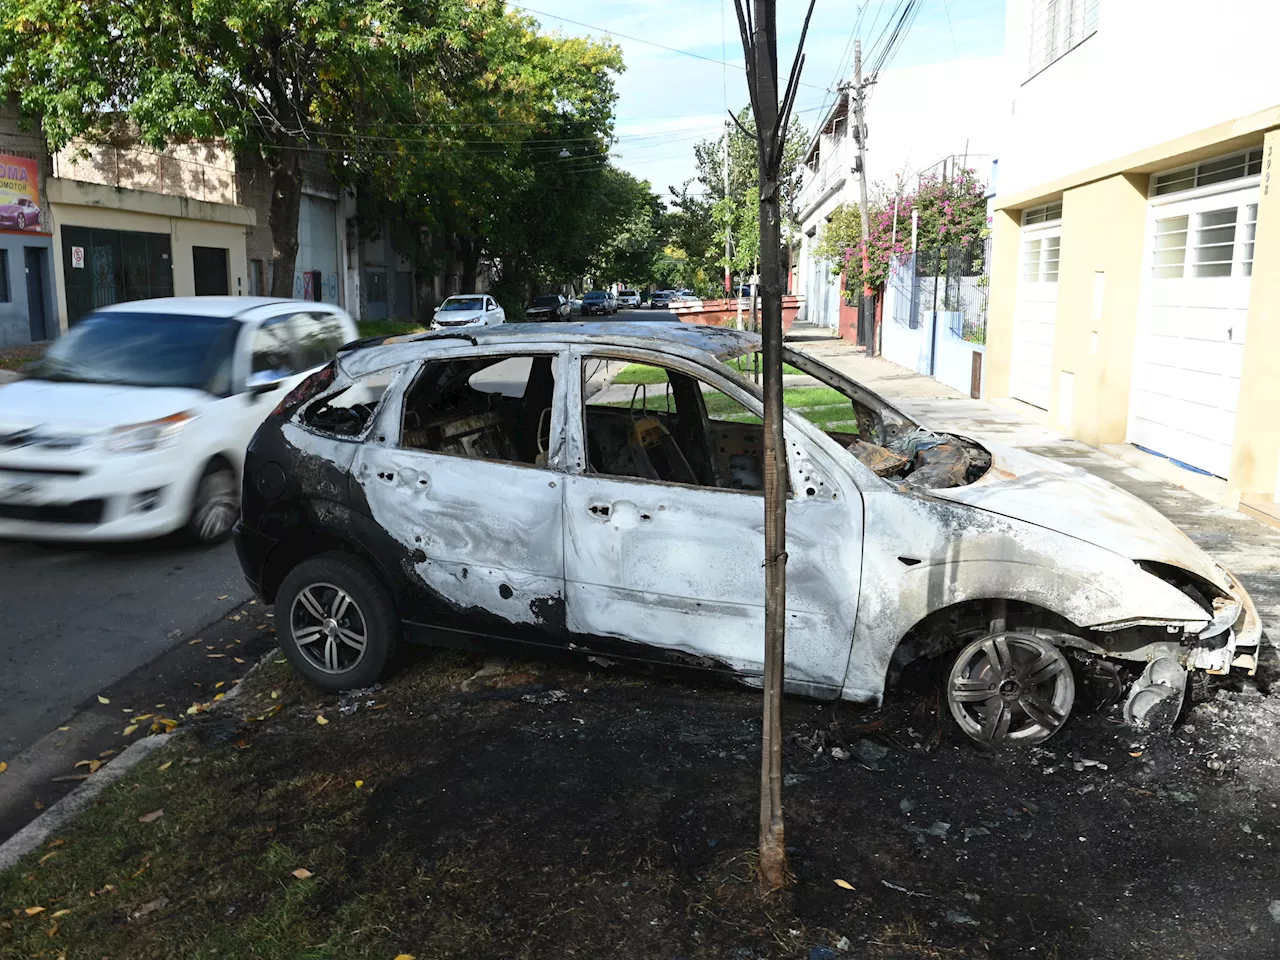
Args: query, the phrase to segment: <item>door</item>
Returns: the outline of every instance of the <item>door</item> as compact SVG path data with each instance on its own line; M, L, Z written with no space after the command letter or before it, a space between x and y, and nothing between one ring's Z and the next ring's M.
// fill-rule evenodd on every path
M1153 198L1148 217L1147 246L1135 352L1127 438L1131 443L1217 476L1226 477L1229 471L1249 302L1259 191L1256 179L1248 186L1185 199Z
M37 342L48 339L48 330L46 322L45 299L45 252L42 248L26 247L24 251L24 263L28 308L29 327L31 342Z
M645 391L611 387L570 408L577 452L565 492L565 559L567 624L574 643L608 654L647 656L733 671L751 678L762 674L764 619L762 440L758 401L710 370L653 355L634 354L660 369ZM857 606L862 530L861 497L813 452L812 441L789 422L787 426L791 493L788 500L787 679L790 688L815 695L837 696L847 666ZM577 389L605 357L588 353L574 382Z
M557 353L523 354L489 347L456 350L450 358L427 361L405 391L401 405L388 404L379 427L357 455L353 469L374 520L402 545L418 587L406 619L472 634L496 635L543 643L562 639L564 583L561 444L550 439L563 436L563 405L556 397L557 369L563 361Z
M1061 231L1061 219L1049 226L1022 227L1020 273L1016 294L1010 378L1010 395L1042 409L1048 409L1057 305Z
M194 292L196 296L226 296L229 292L229 252L227 248L192 246L192 252L194 275Z

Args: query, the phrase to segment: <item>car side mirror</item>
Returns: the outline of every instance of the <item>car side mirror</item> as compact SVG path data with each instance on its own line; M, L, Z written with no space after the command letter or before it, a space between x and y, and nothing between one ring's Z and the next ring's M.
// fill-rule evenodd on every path
M268 392L278 387L288 380L292 374L286 371L278 370L265 370L252 372L246 380L246 390L252 398Z

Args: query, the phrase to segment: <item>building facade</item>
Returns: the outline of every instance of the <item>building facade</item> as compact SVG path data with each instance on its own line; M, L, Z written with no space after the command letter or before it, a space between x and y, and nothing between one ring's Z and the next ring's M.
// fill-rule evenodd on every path
M1016 398L1046 410L1050 423L1072 437L1094 445L1129 443L1225 481L1245 503L1280 500L1280 380L1273 368L1280 355L1280 190L1272 191L1273 153L1280 144L1280 90L1270 78L1271 38L1280 26L1280 4L1225 5L1211 11L1193 0L1008 0L1006 24L1006 75L999 105L1008 114L991 225L994 240L987 339L987 394ZM1194 70L1176 67L1177 54L1194 51Z
M814 252L822 230L838 206L858 201L858 182L854 169L856 149L851 132L850 98L847 92L841 92L808 146L805 157L804 179L797 203L800 226L799 253L796 269L795 292L804 298L804 320L817 326L834 329L839 327L842 296L840 273L832 271L832 264L817 257Z
M52 217L47 200L47 186L51 165L46 143L39 129L23 130L19 123L16 105L0 103L0 348L47 339L57 333L53 256Z

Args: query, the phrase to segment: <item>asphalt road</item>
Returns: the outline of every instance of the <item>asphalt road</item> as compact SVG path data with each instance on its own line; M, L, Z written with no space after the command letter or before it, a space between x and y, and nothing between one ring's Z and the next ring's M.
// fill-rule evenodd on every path
M188 636L250 597L230 542L212 549L187 548L165 541L151 543L78 547L62 544L0 543L0 592L5 628L0 633L0 759L9 759L63 722L81 702L114 681L159 655L176 642L175 629Z
M205 550L180 546L167 540L147 543L93 546L0 542L0 607L5 619L0 636L0 760L9 759L64 722L79 704L179 642L174 630L188 637L250 598L231 544ZM528 362L521 368L495 370L482 377L490 389L522 391ZM668 311L625 310L615 319L674 319Z

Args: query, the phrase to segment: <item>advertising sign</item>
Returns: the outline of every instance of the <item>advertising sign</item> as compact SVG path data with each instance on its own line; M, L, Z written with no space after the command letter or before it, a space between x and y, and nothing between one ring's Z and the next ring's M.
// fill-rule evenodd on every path
M39 188L39 164L35 159L0 154L0 230L15 230L29 232L49 233L40 203Z

